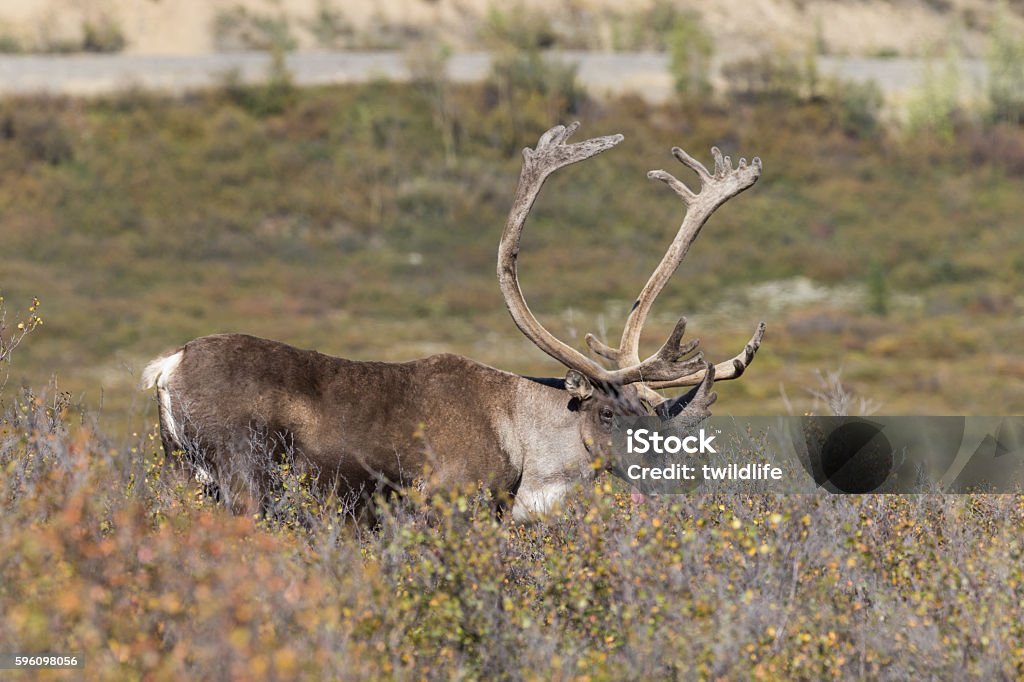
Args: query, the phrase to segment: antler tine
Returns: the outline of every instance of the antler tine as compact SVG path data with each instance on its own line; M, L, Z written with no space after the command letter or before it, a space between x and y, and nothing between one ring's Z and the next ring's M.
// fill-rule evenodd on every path
M716 147L712 147L711 151L715 162L715 178L723 178L727 172L732 170L731 164L731 160L729 156L723 156L720 150Z
M683 183L666 171L660 170L653 170L648 172L648 179L658 179L665 183L679 195L688 207L698 196Z
M685 151L679 147L672 147L671 152L676 159L692 170L697 173L701 181L702 185L711 179L711 175L703 164L690 155ZM712 153L718 148L713 146Z
M739 378L751 363L762 342L766 329L765 323L761 321L750 340L739 354L729 360L713 365L716 380L725 380ZM704 379L705 371L701 370L672 380L648 382L649 386L654 389L660 389L685 386L699 385Z
M713 383L720 378L717 374L715 365L707 365L703 378L686 403L679 415L684 418L704 418L711 415L710 408L717 400L717 393L712 390Z
M601 341L592 333L587 333L585 337L585 341L592 352L601 357L614 362L617 361L619 353L617 349L609 346Z

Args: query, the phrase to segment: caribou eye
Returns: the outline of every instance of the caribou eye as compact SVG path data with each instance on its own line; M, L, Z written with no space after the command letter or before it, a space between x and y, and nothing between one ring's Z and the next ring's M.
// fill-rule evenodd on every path
M610 407L602 407L600 411L600 417L603 422L610 424L613 420L614 414Z

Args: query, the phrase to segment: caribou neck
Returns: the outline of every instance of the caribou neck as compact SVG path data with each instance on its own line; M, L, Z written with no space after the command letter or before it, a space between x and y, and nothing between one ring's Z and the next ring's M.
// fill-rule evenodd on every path
M520 482L513 511L514 518L525 521L534 514L547 512L561 500L574 481L594 478L591 455L581 437L585 417L580 410L574 409L561 379L542 379L519 376L513 387L514 394L508 404L510 409L502 414L496 426L502 446L512 464L520 473Z

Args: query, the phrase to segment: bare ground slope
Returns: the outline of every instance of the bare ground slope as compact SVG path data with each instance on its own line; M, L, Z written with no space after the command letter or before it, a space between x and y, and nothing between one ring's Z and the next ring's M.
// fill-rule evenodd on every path
M321 8L330 8L359 34L362 47L374 47L373 43L401 41L404 36L427 30L438 31L456 50L481 47L481 29L492 6L510 7L492 0L73 0L0 0L0 35L30 46L79 41L85 26L110 22L126 37L128 51L143 54L197 54L216 49L213 26L216 17L239 6L264 17L285 16L301 49L316 47L311 22ZM813 45L816 50L842 54L895 54L916 57L952 40L972 55L983 49L983 37L1000 5L996 0L866 0L862 2L768 0L722 3L672 0L662 3L698 14L718 42L718 53L755 51L761 46L801 50ZM522 0L524 8L547 18L556 32L589 49L615 49L623 24L650 9L652 1L624 4L614 0ZM1019 16L1024 7L1020 1L1008 3Z

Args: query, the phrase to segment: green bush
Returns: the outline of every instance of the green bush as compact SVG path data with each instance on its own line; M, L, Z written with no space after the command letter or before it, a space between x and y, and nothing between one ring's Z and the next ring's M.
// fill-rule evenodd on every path
M492 71L485 86L488 91L490 121L487 125L494 135L500 136L499 148L509 152L515 150L528 130L546 127L542 121L556 121L577 115L586 99L585 91L578 85L576 78L577 65L547 59L539 50L508 50L495 55L492 62Z
M264 81L259 83L243 83L237 71L228 72L224 78L223 89L224 93L229 100L255 117L262 118L281 114L297 101L297 92L292 75L286 66L284 53L280 50L272 50L271 61Z
M556 35L552 28L550 18L539 10L529 9L521 2L513 2L504 9L493 4L488 11L481 30L483 43L492 49L533 51L552 47L556 41Z
M667 36L670 59L669 69L673 76L676 91L686 97L703 97L711 92L710 74L714 43L711 36L702 25L698 15L690 13L680 13L673 16L668 29Z
M26 170L31 164L42 163L56 166L71 160L74 155L74 132L70 130L67 121L67 112L71 105L67 100L45 98L38 101L40 105L29 112L10 102L0 103L0 143L6 147L5 159L0 160L1 167Z
M314 38L318 47L326 49L338 49L348 47L352 42L355 35L355 28L346 17L343 11L330 0L318 0L316 11L313 17L306 22L306 26Z
M961 77L955 55L949 54L941 65L929 60L926 64L923 80L908 102L907 107L909 128L912 132L930 134L948 143L953 139L954 129L958 117L961 113L960 96Z
M997 13L991 33L991 40L987 57L988 73L988 94L991 118L995 121L1001 121L1019 125L1024 123L1024 39L1009 24L1006 7Z
M873 80L864 82L853 81L837 82L833 84L830 98L834 103L838 123L846 133L857 137L865 137L875 135L881 132L880 116L884 102L883 92L877 83Z
M229 8L218 11L214 18L212 30L215 49L224 51L239 50L293 50L297 45L297 41L293 34L288 17L282 11L275 14L254 12L239 4Z
M24 46L20 38L15 35L4 30L0 30L0 54L17 54L24 51Z
M744 100L766 99L787 100L813 99L819 95L819 77L814 53L808 52L802 56L785 49L778 48L750 57L743 58L723 64L722 75L726 82L727 91L732 97Z
M108 15L103 15L96 21L87 21L83 24L82 49L87 52L108 53L120 52L127 46L127 40L119 23Z
M867 279L868 307L871 312L880 316L885 316L888 314L890 305L890 294L884 266L880 263L876 261L871 264Z

